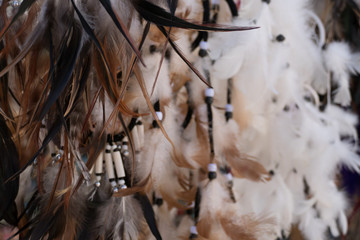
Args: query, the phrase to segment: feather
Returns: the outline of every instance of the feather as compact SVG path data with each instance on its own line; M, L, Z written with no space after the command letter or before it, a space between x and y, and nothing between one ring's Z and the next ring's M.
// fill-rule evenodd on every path
M182 28L187 28L196 30L211 31L233 31L248 30L255 29L252 27L230 27L218 25L213 25L209 26L205 24L201 25L191 23L181 19L174 16L170 13L166 12L163 8L157 6L148 1L144 0L137 0L132 2L135 9L139 12L142 17L148 21L152 22L159 26L175 27Z
M143 61L138 49L137 49L131 36L127 29L124 25L121 20L113 10L111 6L111 4L109 0L101 0L100 2L102 5L106 10L112 19L119 30L126 40L130 45L133 50L141 62L143 63Z
M17 149L15 144L12 139L12 135L6 123L4 118L0 115L0 131L1 147L2 157L0 167L0 189L1 193L0 202L0 219L5 219L9 223L13 225L17 225L17 211L16 206L14 202L16 197L18 193L19 185L19 178L12 179L8 179L19 170L19 158Z
M161 240L162 238L158 229L156 225L156 221L154 216L154 212L149 200L146 195L138 194L136 194L135 197L139 202L141 206L144 216L149 227L152 233L157 240Z
M11 20L12 21L8 22L2 30L0 34L0 39L2 39L7 32L17 19L25 13L32 5L36 0L24 0L21 4L17 12Z
M325 62L327 67L333 74L333 81L338 85L338 89L335 94L334 101L335 103L339 103L343 106L348 106L351 99L349 89L349 80L350 74L355 74L360 72L360 68L358 66L360 62L360 57L359 53L355 54L352 54L348 45L343 42L333 42L327 46L324 55Z

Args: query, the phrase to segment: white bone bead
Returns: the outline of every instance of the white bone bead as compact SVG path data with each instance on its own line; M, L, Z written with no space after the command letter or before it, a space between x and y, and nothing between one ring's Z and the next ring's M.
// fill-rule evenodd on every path
M122 178L125 177L125 173L122 159L121 154L119 150L116 149L118 148L114 145L111 153L113 161L114 162L117 175L118 178ZM113 151L116 150L118 151Z
M114 167L113 167L111 151L110 149L110 145L107 145L106 148L106 150L110 151L110 152L105 152L104 156L105 160L105 163L106 171L108 175L109 180L114 179L115 177Z

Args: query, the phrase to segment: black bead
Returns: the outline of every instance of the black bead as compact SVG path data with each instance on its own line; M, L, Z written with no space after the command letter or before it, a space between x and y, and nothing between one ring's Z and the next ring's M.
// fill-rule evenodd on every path
M233 113L231 112L225 112L225 116L227 121L230 119L232 119L233 115Z
M216 179L217 175L217 173L215 172L208 172L208 178L211 180Z
M154 53L156 50L156 45L150 45L149 49L150 53Z
M114 142L121 142L123 138L123 135L121 134L117 134L115 135L114 136Z
M163 203L163 199L161 198L155 198L155 203L157 206L161 206Z
M196 239L198 236L197 235L192 233L189 237L189 239Z
M119 71L117 74L117 79L121 79L122 77L122 71Z
M156 120L155 119L152 123L153 128L159 128L159 126Z
M261 0L264 2L268 4L270 4L271 0Z
M285 39L284 35L280 34L276 36L276 41L281 42L283 42Z
M171 55L171 53L170 49L167 49L165 53L165 57L166 59L170 59Z
M189 208L191 209L187 209L186 212L187 215L191 216L195 213L194 212L193 208Z
M208 104L212 104L213 100L213 97L205 97L205 102Z
M200 49L199 52L199 56L202 57L208 56L207 55L207 50L203 49Z

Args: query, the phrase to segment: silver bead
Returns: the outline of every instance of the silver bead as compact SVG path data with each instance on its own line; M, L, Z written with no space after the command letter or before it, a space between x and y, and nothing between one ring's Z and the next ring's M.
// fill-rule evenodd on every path
M10 5L13 7L19 7L21 5L22 1L23 0L14 0L10 2Z

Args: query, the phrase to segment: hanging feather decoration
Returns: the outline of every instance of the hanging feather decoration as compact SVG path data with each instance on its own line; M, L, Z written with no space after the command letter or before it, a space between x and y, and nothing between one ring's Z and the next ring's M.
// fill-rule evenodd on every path
M360 9L358 1L276 0L170 0L94 1L11 0L0 2L0 149L0 238L53 239L249 239L287 239L298 231L305 240L338 238L353 233L352 220L360 204L356 204L349 217L352 202L341 187L341 169L359 173L360 161L358 154L357 116L348 109L358 105L355 80L360 73L360 63L358 37Z

